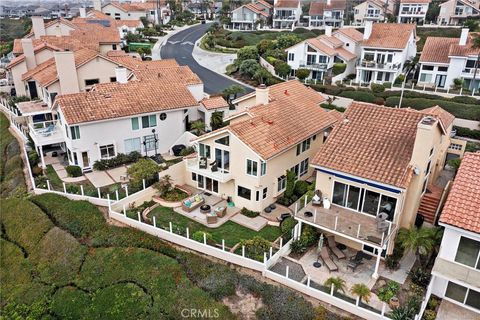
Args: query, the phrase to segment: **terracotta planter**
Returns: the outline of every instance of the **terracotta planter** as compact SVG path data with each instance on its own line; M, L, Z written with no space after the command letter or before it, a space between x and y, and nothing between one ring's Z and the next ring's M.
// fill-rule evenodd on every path
M395 309L393 308L398 308L400 305L398 298L394 296L390 299L389 304L390 308Z

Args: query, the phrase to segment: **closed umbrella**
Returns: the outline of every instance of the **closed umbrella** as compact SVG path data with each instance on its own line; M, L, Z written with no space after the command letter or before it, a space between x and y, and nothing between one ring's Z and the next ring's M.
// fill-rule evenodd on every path
M322 249L324 240L324 236L323 233L322 233L319 238L317 249L317 260L318 261L314 262L313 266L318 268L321 267L321 263L318 260L319 260L319 256Z

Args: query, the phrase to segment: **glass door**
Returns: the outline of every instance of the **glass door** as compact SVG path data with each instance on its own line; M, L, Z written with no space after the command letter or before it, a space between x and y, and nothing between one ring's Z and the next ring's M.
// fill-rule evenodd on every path
M90 167L89 162L88 152L86 151L84 152L82 152L82 156L83 168L88 168Z
M228 173L229 171L229 151L221 149L216 148L215 151L215 160L218 168L224 173Z

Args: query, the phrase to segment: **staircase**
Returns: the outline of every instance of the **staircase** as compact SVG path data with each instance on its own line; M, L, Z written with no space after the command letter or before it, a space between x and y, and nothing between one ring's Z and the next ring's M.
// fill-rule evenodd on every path
M443 189L433 185L429 185L427 189L421 200L420 205L418 210L418 214L420 214L424 217L424 221L433 224L435 223L435 215L440 202L443 191Z

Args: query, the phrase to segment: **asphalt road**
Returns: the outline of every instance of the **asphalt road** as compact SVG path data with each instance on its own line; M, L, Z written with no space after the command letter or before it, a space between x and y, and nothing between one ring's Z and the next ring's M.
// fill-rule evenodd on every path
M166 43L161 49L161 55L162 59L173 58L181 65L188 65L192 71L200 77L204 84L204 91L209 94L214 94L223 91L225 88L238 83L230 79L199 65L193 57L192 54L195 42L202 37L205 32L207 31L211 24L200 24L187 29L176 34L169 38ZM244 87L247 92L253 91L250 88Z

